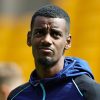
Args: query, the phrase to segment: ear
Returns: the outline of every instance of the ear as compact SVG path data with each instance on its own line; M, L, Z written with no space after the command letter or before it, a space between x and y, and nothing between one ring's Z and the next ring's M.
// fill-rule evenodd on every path
M69 34L66 39L65 51L66 50L68 50L71 46L71 34Z
M27 35L27 45L29 46L33 45L31 43L31 38L32 34L30 30Z

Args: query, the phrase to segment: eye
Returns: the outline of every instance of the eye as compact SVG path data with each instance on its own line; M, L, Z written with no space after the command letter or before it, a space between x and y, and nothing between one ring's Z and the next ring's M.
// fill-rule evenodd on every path
M56 30L52 30L51 33L52 36L56 39L60 38L62 36L61 32L60 32Z
M44 31L42 29L38 29L34 31L33 34L34 37L41 37L44 33Z

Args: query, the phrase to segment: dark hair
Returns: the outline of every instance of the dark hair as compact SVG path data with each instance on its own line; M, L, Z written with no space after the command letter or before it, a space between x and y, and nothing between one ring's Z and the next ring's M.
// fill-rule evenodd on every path
M64 11L64 10L57 6L49 4L49 5L44 6L40 8L40 9L36 11L32 17L31 24L31 30L34 24L34 21L37 16L41 16L53 18L64 18L66 21L69 27L70 22L70 18L68 14L66 14L68 13Z

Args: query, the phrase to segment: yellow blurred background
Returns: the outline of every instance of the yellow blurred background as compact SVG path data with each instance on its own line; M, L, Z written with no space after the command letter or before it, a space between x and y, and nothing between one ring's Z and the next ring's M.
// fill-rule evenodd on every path
M65 55L79 57L86 60L89 64L95 77L96 81L100 83L100 79L99 75L100 67L99 68L100 61L99 63L100 55L100 32L100 28L99 30L100 24L100 0L52 0L46 1L43 3L37 3L42 1L41 0L37 2L30 0L28 1L31 1L29 5L26 1L25 6L30 6L31 3L31 9L26 10L26 12L23 10L18 14L15 13L15 10L11 12L7 11L9 7L7 8L7 3L5 4L4 2L2 3L6 5L4 7L0 8L1 9L5 9L3 11L1 10L0 15L0 61L15 62L20 65L22 70L23 70L23 74L25 78L25 81L28 81L29 79L30 74L34 68L34 60L32 56L31 49L31 47L28 47L26 43L26 39L27 33L30 29L30 27L31 17L35 9L39 9L37 8L49 2L59 6L69 13L71 20L71 26L70 31L72 35L72 46L70 50L68 51L66 51ZM22 7L21 3L17 4L16 9L18 6ZM24 1L22 0L18 1L23 3ZM16 2L14 3L12 3L12 5L16 4ZM12 2L11 0L8 1ZM32 7L32 2L33 4L33 6ZM6 9L3 8L5 8L6 6Z

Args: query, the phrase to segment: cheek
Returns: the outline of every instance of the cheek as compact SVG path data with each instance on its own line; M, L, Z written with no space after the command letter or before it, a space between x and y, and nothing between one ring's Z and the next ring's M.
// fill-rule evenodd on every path
M32 38L34 39L31 40L32 46L32 51L33 55L36 55L37 53L38 44L39 44L37 39Z
M41 40L37 38L33 38L31 39L32 47L35 48L39 45L40 41Z
M63 54L65 46L65 41L61 42L58 42L58 45L56 49L57 49L58 54Z

